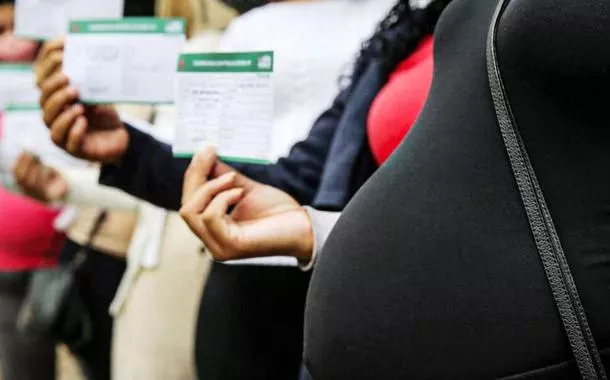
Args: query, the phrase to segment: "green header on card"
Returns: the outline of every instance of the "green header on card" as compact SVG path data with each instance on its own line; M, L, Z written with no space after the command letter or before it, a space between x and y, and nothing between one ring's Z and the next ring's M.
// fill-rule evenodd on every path
M13 71L32 72L33 70L33 66L29 64L16 64L0 63L0 72L3 71Z
M21 103L9 103L4 106L4 111L8 112L15 111L41 111L41 107L37 104Z
M70 22L69 33L74 34L185 34L185 21L181 18L161 18L131 17L133 18L113 19L87 20L75 20Z
M273 72L274 62L274 53L270 51L263 52L220 53L190 54L181 54L178 69L179 72L197 72L220 73L269 73Z
M240 163L255 164L264 165L273 163L269 160L265 159L243 157L229 156L225 156L221 155L217 157L223 161L229 162ZM194 157L195 154L193 153L173 152L173 157L176 158L190 159Z

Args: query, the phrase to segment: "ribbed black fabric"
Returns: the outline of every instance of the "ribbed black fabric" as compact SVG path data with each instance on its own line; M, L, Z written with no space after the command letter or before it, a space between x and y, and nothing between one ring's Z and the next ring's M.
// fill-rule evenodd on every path
M389 161L379 170L350 203L326 245L313 276L306 317L306 362L313 379L488 379L504 377L530 379L574 379L578 374L529 229L500 137L490 95L485 64L485 38L497 0L456 0L447 10L436 30L434 80L430 97L416 125ZM593 332L607 368L610 362L610 145L610 115L606 109L610 96L606 90L609 77L610 3L604 0L577 2L569 0L512 0L499 24L498 53L508 97L561 238Z

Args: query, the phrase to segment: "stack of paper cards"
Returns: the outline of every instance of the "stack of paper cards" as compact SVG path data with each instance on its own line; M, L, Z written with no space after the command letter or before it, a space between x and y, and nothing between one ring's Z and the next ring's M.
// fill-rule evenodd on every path
M70 30L66 40L63 69L73 85L79 90L81 101L88 103L172 103L174 96L174 84L178 59L185 40L185 25L183 19L133 18L114 20L71 21Z
M33 69L31 65L21 64L12 64L0 63L0 109L4 104L19 103L34 104L39 102L39 91L35 85L34 78Z
M123 15L124 0L17 0L15 10L15 33L21 37L44 40L54 38L65 35L67 31L69 21L73 19L98 18L121 18Z
M28 151L39 155L45 163L58 167L80 167L88 165L85 162L72 157L53 144L49 131L43 122L41 109L36 104L6 104L4 111L3 131L0 140L0 150L2 154L3 161L1 166L5 171L13 165L18 155L24 151Z
M173 152L176 157L189 157L207 145L215 145L220 156L225 160L258 163L269 163L273 129L273 91L272 78L274 59L273 52L186 54L181 56L178 69L176 92L176 101L178 116Z

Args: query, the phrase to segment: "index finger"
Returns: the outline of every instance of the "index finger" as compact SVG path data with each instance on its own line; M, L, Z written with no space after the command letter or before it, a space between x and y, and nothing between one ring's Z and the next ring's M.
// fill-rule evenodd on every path
M48 55L55 51L59 50L63 50L64 46L64 40L63 38L59 38L51 41L48 41L43 44L41 49L36 59L37 64L38 63L47 58Z
M194 156L185 173L183 188L182 202L183 204L192 197L193 193L204 184L205 184L209 176L212 171L217 160L216 151L215 147L209 146L200 151Z
M63 51L55 50L48 55L48 57L36 64L35 70L36 81L36 85L40 88L42 84L48 78L61 69L63 61Z

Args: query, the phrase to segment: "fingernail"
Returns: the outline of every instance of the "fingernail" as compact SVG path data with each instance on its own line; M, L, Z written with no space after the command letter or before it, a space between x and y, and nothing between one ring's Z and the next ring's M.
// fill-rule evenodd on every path
M77 89L73 87L70 87L68 90L69 95L74 96L78 95L77 94Z
M80 104L76 104L72 106L72 110L76 113L82 113L84 111L84 107Z

